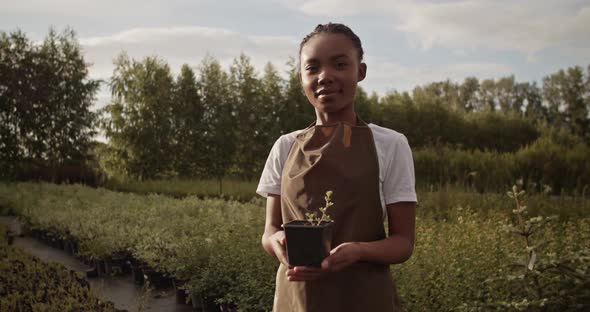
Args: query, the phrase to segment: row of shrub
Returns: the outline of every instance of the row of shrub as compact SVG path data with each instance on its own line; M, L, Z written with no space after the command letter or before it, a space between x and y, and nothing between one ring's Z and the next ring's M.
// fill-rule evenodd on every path
M413 149L417 188L430 189L450 184L470 188L479 192L499 192L509 187L515 177L522 178L529 189L534 185L541 191L546 187L550 187L554 195L563 194L586 197L590 194L590 144L564 131L544 129L541 136L533 142L512 151L470 149L464 146L448 144L431 144ZM178 197L192 195L200 197L216 197L233 200L248 201L255 196L256 181L245 181L228 177L221 179L185 179L149 180L139 181L122 177L108 177L98 169L97 165L78 165L46 166L24 162L19 164L18 173L13 179L20 181L44 181L56 183L80 183L92 186L102 186L113 190L143 194L158 193ZM519 136L517 132L509 136ZM497 140L505 140L499 136ZM409 141L413 147L415 142Z
M393 105L374 106L375 111L368 120L377 124L404 133L414 147L423 148L440 143L456 147L460 146L469 150L491 150L499 152L513 152L535 141L541 134L540 127L536 127L531 121L527 120L516 114L504 114L493 112L466 113L451 110L443 104L435 103L422 103L418 105L405 105L401 103L392 103Z
M509 187L513 181L514 177L522 178L527 184L536 184L542 191L544 186L550 186L553 194L565 194L581 196L590 196L590 146L583 142L572 138L562 133L549 133L533 143L513 153L500 153L492 151L470 151L441 146L415 150L414 155L416 178L419 187L426 187L431 185L457 184L469 187L481 192L499 192Z
M21 216L31 229L51 231L62 237L77 240L80 254L95 258L106 258L117 253L126 252L156 270L174 278L191 293L210 298L241 311L269 311L272 306L277 261L263 252L260 246L260 238L264 225L264 210L262 205L191 197L180 199L156 195L140 196L78 186L60 186L45 184L2 184L0 188L0 206ZM407 311L451 311L461 308L475 310L490 304L510 299L522 286L508 283L494 284L485 281L507 272L507 266L521 259L527 252L522 244L502 231L501 225L512 219L508 212L515 208L510 199L499 195L470 193L448 188L420 194L417 224L417 240L414 255L408 262L390 268L398 283L399 291ZM566 211L560 219L539 229L535 234L539 239L549 241L538 253L538 259L576 259L573 269L583 278L590 278L590 258L578 255L590 255L587 243L590 239L590 208L588 201L561 198L553 199L537 193L528 200L531 207L540 206L535 212ZM551 287L546 295L553 303L551 311L566 310L573 302L572 311L590 307L585 298L574 295L562 303L552 299L572 293L567 286ZM570 277L559 276L560 280L574 285ZM516 299L527 299L526 293Z
M437 189L445 185L456 185L480 192L502 192L511 186L515 177L522 178L528 189L540 192L550 189L550 193L556 195L563 194L580 197L590 197L590 145L562 131L546 131L537 141L514 152L500 152L492 150L469 150L443 145L438 145L414 149L413 154L417 188L426 190ZM256 181L243 181L228 179L222 180L154 180L140 181L111 179L103 185L109 189L143 194L152 193L166 194L176 197L191 195L202 197L219 197L247 201L255 196Z
M234 200L242 202L248 202L259 196L255 193L257 181L246 181L228 178L220 180L214 179L181 179L159 180L146 180L142 181L117 178L113 178L106 181L103 186L108 189L116 191L134 193L143 195L158 194L179 198L190 196L195 196L202 199L207 198L217 198L227 200Z
M426 148L414 149L413 153L416 176L416 187L423 190L434 190L446 185L458 185L481 193L488 192L501 192L510 187L515 176L521 178L530 190L540 192L550 188L552 194L558 195L562 194L586 198L590 197L590 146L562 133L554 132L544 136L532 144L512 153L500 153L493 151L472 151L457 149L444 145ZM216 180L212 179L194 180L173 179L169 180L148 180L144 181L109 179L103 186L113 190L143 194L157 193L177 197L182 197L191 195L201 197L218 197L243 201L250 201L255 195L257 181L243 181L232 179Z
M46 263L35 257L30 256L20 249L9 245L6 227L0 225L0 275L0 311L93 311L110 312L118 311L111 302L103 302L91 293L88 282L76 272L69 270L57 263Z
M75 241L80 256L86 259L107 259L116 254L130 254L136 262L144 263L152 269L173 278L191 294L196 294L208 298L215 298L217 302L239 307L243 311L265 311L273 303L274 277L277 264L275 260L265 255L260 246L260 238L264 223L264 211L256 205L216 199L199 199L195 197L176 199L167 196L127 194L85 187L79 185L63 186L48 184L5 184L0 189L0 205L21 216L30 231L44 231L59 240Z

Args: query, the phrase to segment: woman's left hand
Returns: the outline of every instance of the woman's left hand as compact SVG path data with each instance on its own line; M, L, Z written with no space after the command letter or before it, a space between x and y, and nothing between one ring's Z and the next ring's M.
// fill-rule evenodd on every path
M317 279L329 272L337 272L359 261L361 256L360 246L358 243L350 242L342 244L331 250L330 254L322 263L321 268L297 266L299 267L289 267L286 273L289 281L309 281Z
M340 271L357 262L361 259L361 247L359 243L353 242L347 242L341 244L335 248L331 250L330 255L323 261L321 266L323 270L332 272L336 272Z
M315 280L321 277L321 276L327 272L321 268L314 267L300 266L294 267L289 267L286 272L288 281L310 281Z

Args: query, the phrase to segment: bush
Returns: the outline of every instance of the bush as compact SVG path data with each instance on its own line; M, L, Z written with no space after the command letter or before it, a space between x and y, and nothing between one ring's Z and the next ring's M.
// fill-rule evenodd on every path
M191 293L198 294L241 311L270 311L272 306L277 260L263 253L259 244L264 225L264 210L261 205L213 199L204 200L193 197L179 199L158 195L142 196L89 188L77 185L23 184L0 184L0 198L2 203L16 212L33 228L51 231L62 237L68 235L77 239L82 253L92 257L107 257L113 253L128 252L141 262L184 283L183 287ZM420 192L417 222L417 240L413 257L404 264L390 267L398 283L399 292L407 311L456 311L468 302L468 308L477 308L476 304L504 298L503 288L483 283L488 279L495 277L504 264L511 263L521 255L523 247L504 233L501 226L511 219L508 212L514 207L509 198L496 194L480 194L448 186L433 192ZM570 256L588 251L587 242L590 237L589 201L562 197L552 198L537 192L529 197L532 212L545 214L560 213L560 218L537 232L539 239L551 241L544 250L545 254L555 253L558 259L577 259ZM578 269L586 270L573 263L568 263ZM483 294L495 294L487 298ZM559 290L569 291L564 287Z
M102 302L91 293L88 282L76 272L67 269L62 265L55 263L46 264L37 258L30 256L18 248L6 245L5 230L0 228L0 278L0 311L114 311L118 311L111 302Z

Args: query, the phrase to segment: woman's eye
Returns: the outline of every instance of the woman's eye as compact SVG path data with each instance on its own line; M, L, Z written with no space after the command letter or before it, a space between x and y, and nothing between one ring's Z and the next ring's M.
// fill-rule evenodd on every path
M309 66L305 68L307 70L305 71L309 71L312 72L317 70L317 66Z

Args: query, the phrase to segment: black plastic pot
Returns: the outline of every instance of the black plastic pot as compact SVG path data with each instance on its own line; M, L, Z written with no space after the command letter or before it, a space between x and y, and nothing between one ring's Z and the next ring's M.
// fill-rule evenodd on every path
M104 272L105 276L112 276L112 263L110 259L105 259L103 260L104 266Z
M196 310L206 311L206 306L204 298L199 294L195 293L192 293L191 296L191 300L192 308Z
M143 274L147 277L151 285L156 289L165 289L171 287L172 287L173 283L172 284L172 279L166 276L162 273L154 270L146 266L143 270Z
M15 239L13 235L12 234L8 234L7 237L7 241L8 245L12 245L14 243L14 239Z
M103 277L108 274L106 274L106 268L105 261L101 259L95 259L94 262L94 266L96 270L98 277Z
M185 283L184 281L180 281L175 279L173 280L174 290L175 288L176 302L178 304L187 304L188 298L188 296L185 289L181 288Z
M288 261L291 266L305 266L320 267L322 262L329 254L331 248L332 228L333 222L323 222L319 225L313 225L306 221L296 220L282 225L285 231L287 249L286 247Z
M76 242L72 239L68 239L63 241L63 250L69 254L74 256L76 255L78 251L78 247Z
M91 278L98 277L99 275L97 268L97 266L95 266L95 264L94 260L92 260L86 257L83 258L83 263L85 263L88 267L88 269L86 271L86 276L87 278Z
M123 275L129 272L129 267L127 258L126 254L116 253L111 256L112 273L115 274Z
M139 285L143 285L145 281L144 278L142 266L139 265L135 263L133 263L131 264L131 268L133 279L135 284Z

